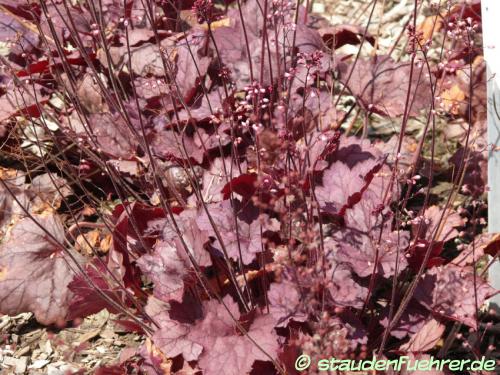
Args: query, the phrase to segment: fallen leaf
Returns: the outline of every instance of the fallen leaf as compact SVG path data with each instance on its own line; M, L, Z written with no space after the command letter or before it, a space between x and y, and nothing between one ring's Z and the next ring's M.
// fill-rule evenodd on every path
M434 33L439 31L443 27L443 22L441 16L433 15L435 16L428 16L417 28L417 33L421 33L421 39L422 43L424 43L431 39Z
M112 242L113 238L111 234L109 233L108 232L101 240L99 245L101 252L106 253L108 252L112 245Z
M84 255L91 256L93 253L92 248L95 248L99 242L100 232L96 229L86 233L78 235L75 245L76 250L84 254Z
M465 93L461 89L457 83L450 88L445 90L441 94L441 107L447 112L454 115L458 115L460 112L460 106L464 101L466 97Z
M98 336L101 331L101 328L97 328L85 333L79 337L78 342L79 343L81 344L86 342L92 339L97 336Z

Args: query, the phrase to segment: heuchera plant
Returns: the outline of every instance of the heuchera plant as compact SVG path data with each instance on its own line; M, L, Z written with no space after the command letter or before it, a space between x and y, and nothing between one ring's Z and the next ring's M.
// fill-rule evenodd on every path
M375 355L391 358L400 355L474 358L492 351L489 328L495 320L482 306L495 293L486 280L487 256L498 254L498 238L481 234L484 225L484 100L484 68L476 42L480 39L479 1L426 9L431 15L421 26L416 23L423 4L417 2L405 28L407 48L396 58L395 45L387 54L377 53L377 36L368 33L368 26L331 25L307 12L308 2L277 0L197 1L129 0L23 2L0 0L1 19L0 132L2 143L0 198L0 225L5 236L0 245L0 312L11 315L31 310L40 323L61 325L107 308L121 325L148 338L139 350L125 362L101 371L128 372L132 361L137 373L272 374L296 373L294 361L302 352L311 356L313 365L321 358L362 359ZM455 150L447 168L439 163L436 142L442 138L436 126L445 119L464 122L465 128L451 148ZM372 118L390 120L398 130L394 138L377 142L369 138ZM411 144L407 131L415 117L421 119L417 141ZM345 45L360 47L356 55L342 53ZM370 57L360 52L365 45L375 46ZM446 56L431 55L432 48L446 49ZM362 129L362 137L349 134L353 128Z

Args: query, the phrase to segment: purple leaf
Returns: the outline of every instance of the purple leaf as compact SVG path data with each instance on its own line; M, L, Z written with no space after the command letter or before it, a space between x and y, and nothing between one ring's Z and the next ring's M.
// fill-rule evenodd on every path
M244 264L248 264L252 262L257 254L262 251L261 224L260 220L255 220L250 223L240 220L235 223L234 213L230 201L225 201L220 204L211 204L207 207L216 226L220 234L229 257L236 259L240 259L240 249L241 251L241 257ZM197 223L201 229L209 232L215 239L214 230L206 213L203 210L197 219ZM263 232L265 232L267 215L262 215L263 225ZM213 245L222 251L221 244L217 241Z
M475 283L473 272L475 272L472 267L458 267L451 264L441 267L436 267L429 270L425 273L416 290L414 297L424 306L431 311L439 316L458 321L476 329L476 296L479 309L488 297L494 294L495 290L477 275Z
M414 334L420 330L420 329L429 318L430 313L413 299L407 307L399 320L390 332L392 336L399 339L403 339L408 336ZM386 328L388 324L388 318L389 308L387 307L382 313L380 324Z
M268 293L268 297L270 308L270 312L277 321L276 327L285 327L292 318L295 321L302 322L307 320L307 313L305 313L300 301L301 296L296 284L288 280L284 280L279 283L272 283Z
M196 222L197 212L193 209L187 209L176 216L176 221L184 242L187 247L191 256L192 256L199 266L206 267L212 265L209 254L204 247L209 241L209 232L200 228ZM177 250L177 257L183 260L184 264L188 266L191 264L185 248L176 231L170 225L166 225L162 237L164 242L175 245Z
M2 123L13 115L20 114L29 115L33 117L39 117L40 113L36 103L42 105L47 101L48 95L42 93L42 89L43 87L36 83L25 85L16 85L12 79L8 78L2 80L5 86L4 88L0 89L0 123Z
M145 311L153 317L160 328L154 333L153 338L154 343L162 350L163 354L171 358L181 354L186 361L190 361L197 360L202 352L203 346L191 340L188 336L193 327L189 324L179 322L170 318L167 309L167 305L150 297Z
M440 221L443 210L439 207L434 205L427 208L423 215L422 220L415 220L412 224L412 232L415 237L426 239L430 241L439 225L439 230L435 239L437 241L445 242L453 239L458 236L459 232L454 228L464 226L465 222L460 216L459 214L452 210L447 210L441 223ZM420 227L420 232L417 231Z
M466 165L463 175L462 187L461 192L464 194L471 195L475 198L481 196L485 192L487 181L487 158L483 152L476 151L472 151L465 157ZM456 175L461 169L461 163L465 150L463 147L457 150L449 160L450 165L450 171L453 175L452 178L457 179ZM481 143L478 139L477 144Z
M122 117L117 114L106 113L92 114L89 117L90 124L96 141L100 151L114 158L121 158L128 159L133 157L136 153L138 143L131 129L126 124ZM86 133L80 134L86 138Z
M247 334L258 344L259 348L245 336L240 334L235 321L240 318L239 310L237 305L230 296L226 296L223 301L226 308L218 302L213 300L204 303L203 318L197 321L195 325L183 324L168 317L166 313L161 313L155 319L160 326L160 329L154 333L153 340L167 357L173 357L181 353L186 361L198 360L198 364L204 374L211 375L219 374L228 375L248 373L256 360L267 361L271 358L276 357L278 347L277 336L274 331L276 320L270 315L258 316L253 320Z
M173 157L182 160L190 158L194 160L197 163L201 163L203 160L209 136L203 129L199 128L192 137L188 136L187 134L181 135L171 130L161 130L157 131L152 142L152 148L157 155L168 159Z
M203 55L205 50L206 38L205 33L198 30L190 34L188 38L184 39L177 44L177 68L176 81L179 86L180 93L184 101L189 103L192 99L202 81L208 70L212 58Z
M359 285L353 278L352 272L346 267L342 265L337 265L330 268L327 272L327 277L328 277L326 285L328 289L333 305L343 307L353 307L358 309L362 308L365 300L368 293L368 289Z
M33 312L37 320L43 324L64 323L71 296L68 285L73 278L73 270L76 266L66 252L72 250L66 250L59 245L65 243L65 234L61 222L54 216L36 216L37 222L59 242L54 242L47 234L28 217L20 221L12 228L9 238L0 246L0 311L5 314L15 315L24 312ZM73 256L77 261L81 261L78 254L73 252Z
M360 242L356 243L356 238L352 239L355 244L341 243L335 258L339 263L347 264L361 277L366 277L370 275L374 272L382 275L387 278L394 275L396 271L396 262L398 262L398 273L407 268L407 262L404 256L403 250L408 246L409 240L409 236L408 232L400 231L389 232L385 230L382 235L382 240L379 242L374 234L365 234L358 237ZM377 261L377 267L375 267L375 261ZM397 255L398 249L400 253Z
M187 274L189 267L185 262L178 254L178 250L169 243L163 241L157 243L152 254L146 254L137 260L137 264L144 274L150 278L154 284L154 296L159 299L166 302L170 300L182 301L184 290L184 278Z
M3 234L3 227L10 222L13 216L24 214L24 212L17 202L16 199L21 203L23 207L29 207L29 199L27 186L24 183L24 176L20 173L15 173L17 174L11 178L13 179L6 178L6 176L2 176L3 182L7 185L8 189L0 182L0 234Z
M0 15L0 39L9 50L9 54L13 54L20 58L23 53L30 54L39 46L40 40L39 36L35 33L29 30L18 22L15 18L3 12Z
M370 60L358 60L348 81L352 65L340 65L340 71L341 79L366 110L385 116L392 117L403 115L405 107L410 75L410 65L406 63L398 63L387 56L377 56ZM429 104L432 97L430 89L429 79L420 68L415 67L412 74L410 101L410 115L416 115L420 109L426 108Z
M483 233L474 239L456 258L451 261L451 263L457 266L462 267L469 265L475 264L484 254L488 254L494 257L498 254L500 246L499 242L500 236L498 233Z
M391 231L390 222L383 216L388 213L388 208L384 203L384 198L388 187L387 185L391 171L380 158L380 152L368 143L342 138L337 151L331 154L330 159L334 161L324 173L322 186L317 187L315 193L321 208L325 212L340 219L340 223L345 225L344 229L336 234L335 238L339 245L334 258L338 263L347 265L361 277L365 277L375 272L387 278L395 274L396 263L400 272L408 266L403 251L408 246L409 238L409 233L402 231ZM389 194L389 201L395 198Z
M428 351L434 348L441 339L446 327L435 319L431 317L416 333L411 336L409 341L399 348L406 351L416 353L414 352L420 353Z
M202 197L206 203L215 203L220 202L224 199L222 191L224 187L232 178L237 178L240 174L240 168L242 173L245 173L247 169L246 161L239 164L229 157L224 158L219 157L211 161L210 169L203 174L202 193ZM196 205L200 204L194 196L189 203Z
M271 315L257 316L248 331L248 335L259 345L260 349L245 336L240 335L233 319L222 305L215 301L208 301L204 306L205 315L203 321L197 324L197 329L192 330L189 335L190 339L201 344L205 350L199 360L199 365L206 375L213 375L217 374L228 375L249 373L255 360L269 361L269 357L274 358L277 353L278 346L277 337L274 332L275 320ZM224 298L224 303L236 320L239 316L237 304L228 296ZM261 350L269 355L264 354Z
M112 250L108 255L109 260L117 267L118 273L123 279L127 287L137 282L137 273L132 261L131 253L137 258L143 255L150 252L160 234L161 229L157 227L163 223L165 218L165 214L162 208L149 207L138 202L134 202L126 207L122 205L117 206L113 212L113 217L115 224L113 235L113 245Z
M196 98L193 98L193 104L188 108L180 110L173 118L174 121L188 122L192 121L199 122L205 121L210 119L214 116L223 111L223 101L224 95L223 90L215 88L206 95L202 93L197 94ZM223 139L220 143L224 144ZM218 134L222 136L224 134Z

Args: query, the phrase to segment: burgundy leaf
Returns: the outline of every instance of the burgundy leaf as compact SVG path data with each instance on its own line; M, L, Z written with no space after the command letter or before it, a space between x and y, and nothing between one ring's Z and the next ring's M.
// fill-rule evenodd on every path
M324 48L323 40L321 36L318 31L311 28L306 25L298 23L296 28L295 39L295 46L300 53L309 54L319 50L323 50Z
M236 193L240 195L245 199L249 199L254 195L256 191L257 175L254 173L246 173L234 178L223 187L221 191L225 200L230 199L231 192Z
M261 0L256 1L246 2L242 7L242 11L246 28L249 50L251 55L248 56L245 37L240 17L238 11L234 10L228 12L228 18L230 25L217 28L213 32L213 38L217 47L221 61L216 61L218 68L222 65L229 69L232 79L238 87L242 89L251 83L251 73L250 64L252 65L253 77L255 81L260 82L261 80L260 62L262 55L262 42L259 36L262 29L262 11L264 4ZM269 84L271 76L270 66L267 53L264 54L263 75L262 79L265 84ZM271 47L270 51L272 58L276 59L275 54L275 47ZM274 77L277 77L276 68L276 64L272 64L273 68ZM210 44L211 49L215 50L212 40Z
M49 61L47 60L40 60L35 62L28 65L27 68L19 71L15 74L19 77L28 77L32 75L33 74L42 73L46 71L49 66Z
M369 140L365 139L364 140L353 136L346 137L342 136L340 139L340 143L337 151L330 156L331 162L340 161L348 165L350 169L360 163L366 162L372 159L377 160L382 159L386 156L379 151Z
M369 161L359 164L351 169L345 164L341 162L336 162L331 165L329 169L325 171L323 178L323 185L316 188L316 196L323 210L332 215L340 217L344 217L347 211L352 208L361 201L364 193L369 187L376 174L383 167L383 162Z
M119 319L115 319L114 322L115 323L124 329L128 332L132 332L142 334L144 334L144 330L143 327L136 322L131 320Z
M481 0L472 0L466 2L462 1L453 6L453 7L450 11L446 17L450 16L450 21L455 22L459 20L465 20L470 17L473 21L481 23Z
M317 187L315 193L321 208L325 212L335 217L340 218L345 227L335 238L339 245L338 250L333 257L337 263L347 265L361 277L366 277L375 272L386 277L393 276L397 265L399 272L406 268L407 262L403 252L409 244L409 234L404 231L391 231L390 222L382 217L388 212L388 208L384 204L384 197L388 188L387 184L391 171L380 158L380 152L368 143L343 138L335 152L331 154L330 159L334 161L328 169L323 173L323 185ZM393 195L388 198L394 199Z
M308 154L313 166L314 171L321 171L327 168L329 164L328 159L330 155L338 150L340 141L340 132L328 131L324 132L314 132L306 137L310 138L308 141L309 147ZM302 159L306 160L307 155L305 150L304 155L301 155Z
M167 68L168 66L168 61L172 59L175 54L174 43L172 40L167 38L160 42L160 47L155 43L147 43L141 44L136 47L130 47L130 54L127 45L108 47L109 56L101 49L97 51L97 58L104 67L108 68L110 64L115 67L126 66L130 66L132 72L139 76L146 77L151 75L157 77L162 77L171 72L165 70L163 57L167 60ZM164 51L162 56L160 49Z
M189 338L189 334L192 328L186 324L181 324L175 321L169 320L161 321L163 320L156 320L160 325L160 330L155 333L153 337L154 342L159 346L164 354L170 357L174 357L180 354L184 357L185 360L190 361L197 360L203 350L203 346L193 341Z
M461 169L461 161L464 160L465 164L465 169L463 172L463 176L461 193L475 197L480 197L486 191L487 175L487 157L482 152L476 151L471 151L463 160L465 148L459 148L449 160L450 165L450 171L453 179L457 179L456 175Z
M128 30L128 41L131 47L136 47L144 43L149 42L154 42L154 38L155 34L153 30L149 29L141 28L135 28ZM122 34L121 39L123 45L126 45L127 42L124 34L123 36ZM161 32L158 33L161 35Z
M23 53L28 54L32 53L39 45L40 39L38 35L21 24L10 14L3 12L0 15L0 39L8 49L10 54L14 54L20 57Z
M40 105L44 104L48 100L48 96L41 92L42 87L38 84L26 84L18 87L11 79L1 80L4 81L5 87L0 90L0 124L12 116L19 114L27 115L33 117L39 117L40 113L36 103Z
M407 256L407 260L412 270L416 272L419 270L423 262L426 253L430 245L430 242L425 240L417 240L409 249ZM440 256L442 252L444 244L441 240L433 243L429 258L426 267L429 268L442 265L445 263L445 259Z
M135 90L139 98L150 101L157 100L161 103L163 109L173 110L173 103L167 86L164 81L155 77L137 77L134 83Z
M225 375L240 374L249 372L256 360L264 361L268 361L276 356L278 347L277 337L274 332L275 320L269 315L256 318L247 334L256 342L252 342L247 337L234 335L223 337L214 336L203 336L204 346L214 348L202 355L199 361L200 368L203 369L205 374L210 375L220 374ZM209 330L207 333L215 331Z
M376 173L380 171L384 163L381 162L373 166L369 171L367 171L363 178L363 184L360 189L353 194L348 197L347 203L343 205L339 211L339 215L344 217L346 210L351 209L357 204L361 201L363 194L369 187Z
M86 264L85 269L86 277L80 274L75 275L73 279L68 285L69 290L73 293L68 310L67 320L72 320L76 318L84 318L90 315L97 313L103 309L107 309L110 313L118 313L119 311L116 307L104 298L96 289L97 288L110 299L120 305L123 298L121 297L123 292L117 288L113 288L105 276L107 272L105 268L100 262L94 261L93 264ZM86 279L89 279L93 282L91 283Z
M169 317L167 304L150 296L146 308L147 313L154 318L159 328L154 334L153 339L154 343L162 350L163 354L171 358L181 354L185 360L190 361L197 360L203 349L201 345L191 341L187 336L192 328L190 324L180 322Z
M221 65L227 68L231 74L231 79L242 89L251 83L251 72L255 81L261 82L261 68L260 70L262 54L262 44L261 40L251 33L247 33L248 37L249 49L251 54L249 59L248 55L241 23L239 17L231 19L232 26L226 27L221 27L213 31L214 40L220 53ZM271 84L271 74L273 78L277 77L277 69L276 64L272 64L272 70L271 71L267 53L264 54L263 75L262 79L265 84ZM271 58L273 62L276 61L275 48L271 48ZM249 61L251 61L252 67L251 71ZM219 61L215 62L219 67Z
M319 91L316 89L308 89L306 93L292 93L289 103L288 112L290 119L286 125L293 134L295 139L301 139L304 135L304 130L308 131L314 128L324 129L328 129L342 118L342 114L336 110L333 105L332 98L329 92ZM294 83L303 90L304 84L312 84L315 80L301 81L299 77L295 77Z
M150 207L138 202L134 202L131 204L117 206L113 212L113 217L116 223L113 235L113 247L124 254L131 251L141 255L149 251L155 243L164 222L165 216L163 209L156 207Z
M271 84L271 77L275 82L278 77L278 57L275 49L286 50L292 49L292 33L287 32L280 21L276 41L274 35L269 36L269 48L262 53L263 13L265 3L261 0L245 2L241 8L247 34L248 46L247 50L245 35L238 10L233 9L228 12L228 18L230 25L217 28L212 32L222 62L216 61L217 67L220 63L229 69L232 79L238 88L242 89L251 84L251 69L254 81L263 83L267 85ZM304 8L300 7L299 13L303 15L299 19L296 34L296 45L301 52L315 50L323 44L321 38L316 31L303 27L304 13ZM284 13L284 21L287 25L291 23L293 14ZM273 11L269 4L268 15ZM209 46L214 49L212 41ZM250 50L250 56L247 55Z
M336 49L341 47L346 44L350 44L355 45L360 44L364 31L364 27L346 24L332 26L325 27L318 30L325 44L331 49ZM374 46L375 38L371 34L367 33L365 40Z
M168 314L171 319L181 323L186 323L192 325L198 320L203 318L203 312L202 301L200 301L199 296L195 295L188 290L187 290L183 297L182 302L173 301L173 300L169 302L170 307L168 311Z
M223 90L215 88L206 95L202 93L197 94L193 101L192 105L188 108L182 109L174 116L173 120L178 120L182 122L189 122L193 121L200 122L210 120L210 119L223 111L223 101L224 95ZM223 139L221 139L221 144L225 143ZM225 135L219 133L220 136ZM212 149L212 146L207 147Z
M89 113L95 113L106 112L108 111L107 106L103 97L100 90L99 86L90 73L84 75L82 80L78 83L77 94L80 100L82 107Z
M47 173L34 177L29 188L35 195L32 201L32 206L35 210L38 207L43 207L47 205L54 207L59 207L63 199L64 198L72 194L72 191L65 179L52 173Z
M73 33L78 33L80 37L85 43L89 43L91 40L90 33L91 29L92 19L90 12L86 12L83 7L71 5L67 8L55 3L47 3L48 15L43 12L40 22L41 30L44 35L49 36L53 39L57 38L62 45L64 45L66 39L71 39ZM50 25L53 24L55 35L52 32ZM74 41L72 45L77 45ZM68 21L71 17L71 23ZM50 22L46 18L50 18Z
M363 176L359 173L351 172L351 169L345 164L341 162L335 162L324 173L322 186L317 186L315 193L322 210L332 215L340 215L342 207L344 207L348 201L350 196L353 196L361 190L363 186ZM345 209L341 212L345 215Z
M146 206L138 202L135 202L126 206L122 205L117 206L113 212L113 218L115 222L115 227L113 233L113 244L112 251L108 254L109 262L115 266L118 275L123 278L127 287L137 282L137 276L136 271L132 262L131 253L137 258L150 251L160 234L161 228L156 227L164 222L165 216L164 209Z

